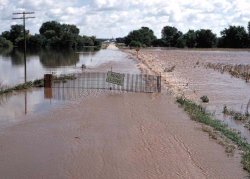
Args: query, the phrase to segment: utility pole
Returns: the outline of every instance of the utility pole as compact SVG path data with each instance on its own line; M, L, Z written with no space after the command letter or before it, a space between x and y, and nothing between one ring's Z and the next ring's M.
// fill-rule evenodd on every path
M30 17L32 16L26 17L26 15L33 14L35 13L33 12L24 12L26 11L18 13L13 13L13 15L22 15L22 17L11 18L14 20L18 19L22 19L23 21L23 28L24 44L24 80L26 84L27 80L27 76L26 63L26 30L25 25L26 27L26 22L25 20L27 19L34 18L36 17Z

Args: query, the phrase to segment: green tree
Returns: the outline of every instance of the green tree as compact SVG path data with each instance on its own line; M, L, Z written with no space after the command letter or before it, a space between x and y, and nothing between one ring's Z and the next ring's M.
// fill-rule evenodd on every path
M153 41L156 39L156 38L153 31L147 27L142 27L138 30L135 30L131 32L126 36L124 41L126 45L128 45L133 41L135 41L131 44L134 44L134 42L138 42L143 46L151 46Z
M196 47L199 48L211 48L215 46L216 44L216 34L212 33L212 31L208 29L202 29L197 31L196 32L196 40L197 44Z
M250 38L250 20L248 23L248 34Z
M184 38L184 36L180 36L177 40L176 45L176 47L181 48L185 48L186 44L186 42Z
M164 26L161 32L163 41L165 42L165 46L170 47L175 47L177 46L177 42L178 38L179 38L183 35L182 32L178 31L178 29L174 27L169 26L165 26L165 28Z
M40 48L44 46L45 38L39 34L35 34L35 35L30 36L27 41L27 47L32 48L36 48L34 49Z
M194 48L196 45L196 34L194 30L189 30L185 35L184 33L184 38L186 42L186 46L189 48Z
M53 35L58 37L60 36L62 32L62 28L61 24L55 21L50 21L48 22L43 23L39 30L40 34L45 36L46 31L54 31L55 35Z
M163 40L161 39L154 39L156 40L152 41L152 45L155 47L163 47L165 45Z
M248 23L248 47L250 47L250 20Z
M132 40L129 44L130 47L142 47L142 46L141 42Z
M0 36L0 48L12 48L13 46L12 42L3 37Z
M21 47L23 47L23 44L20 42L23 42L23 26L21 25L12 25L10 31L7 31L3 32L1 36L8 40L10 40L13 44L13 45ZM27 30L26 29L26 33L27 37L29 35L29 31Z
M222 36L220 40L220 47L231 48L244 48L248 46L248 35L244 27L240 26L229 26L229 28L225 28L222 32L221 30L221 36Z

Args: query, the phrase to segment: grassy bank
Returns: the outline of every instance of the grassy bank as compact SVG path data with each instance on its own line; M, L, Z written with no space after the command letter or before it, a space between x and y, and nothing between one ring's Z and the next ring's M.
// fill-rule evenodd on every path
M250 173L250 144L249 144L241 137L239 133L231 129L225 124L213 118L211 114L205 111L205 109L201 106L191 101L184 98L177 98L177 101L180 105L190 117L193 120L209 126L213 128L215 130L219 132L228 139L230 139L233 143L237 145L239 149L243 151L242 157L242 161L243 167L246 170Z

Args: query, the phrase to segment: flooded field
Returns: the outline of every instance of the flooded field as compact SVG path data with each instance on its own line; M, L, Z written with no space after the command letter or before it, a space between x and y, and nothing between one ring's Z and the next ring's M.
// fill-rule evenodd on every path
M214 114L216 118L222 120L231 127L241 131L242 135L250 141L250 131L244 127L246 122L237 121L228 116L226 116L222 113L224 106L226 106L231 109L238 112L244 113L249 110L247 105L250 99L250 83L243 79L232 76L231 74L226 72L222 73L220 71L209 68L205 65L209 63L218 64L218 63L231 65L250 65L250 52L246 51L207 51L194 50L196 51L188 50L170 50L149 49L140 51L139 56L140 59L156 72L161 73L166 86L175 95L184 95L188 98L199 103L202 103L199 97L206 95L210 99L208 104L203 103L202 105L205 106L208 111Z

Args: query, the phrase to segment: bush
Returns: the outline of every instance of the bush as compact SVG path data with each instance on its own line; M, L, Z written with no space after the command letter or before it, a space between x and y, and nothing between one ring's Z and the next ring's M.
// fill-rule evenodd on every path
M0 37L0 48L12 48L13 46L12 42L3 37Z
M129 46L132 47L142 47L142 44L138 41L134 41L134 40L130 42Z

